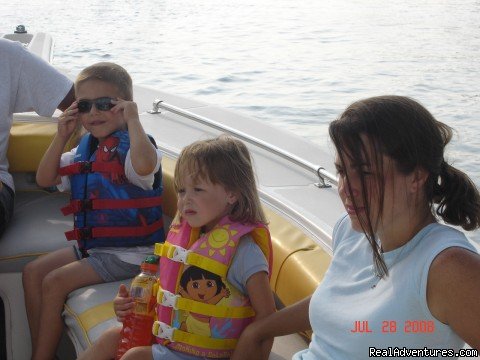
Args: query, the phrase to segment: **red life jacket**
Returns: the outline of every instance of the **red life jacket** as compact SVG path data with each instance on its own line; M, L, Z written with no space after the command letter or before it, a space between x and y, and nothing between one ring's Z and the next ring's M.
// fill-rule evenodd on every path
M95 247L122 247L148 245L163 241L164 237L162 210L162 193L161 170L156 176L156 180L152 190L144 190L132 184L126 179L124 171L125 158L130 147L128 132L124 131L116 131L99 144L95 151L90 150L95 147L96 139L88 133L82 138L76 152L74 163L59 170L60 176L69 175L71 186L71 200L68 206L62 208L63 215L74 214L74 229L66 233L67 240L77 240L82 251Z

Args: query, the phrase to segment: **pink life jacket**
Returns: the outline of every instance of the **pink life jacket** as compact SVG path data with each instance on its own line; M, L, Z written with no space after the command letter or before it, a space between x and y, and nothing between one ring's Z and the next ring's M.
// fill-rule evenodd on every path
M272 261L271 240L268 228L262 224L242 224L230 221L229 217L224 217L209 233L201 235L200 228L191 228L185 220L171 227L165 243L155 245L155 254L160 256L159 279L159 287L157 295L157 313L158 321L154 322L153 333L157 338L157 342L173 350L197 356L212 358L227 358L231 356L242 331L253 320L255 313L248 298L227 281L227 273L241 237L249 233L267 258L270 274Z

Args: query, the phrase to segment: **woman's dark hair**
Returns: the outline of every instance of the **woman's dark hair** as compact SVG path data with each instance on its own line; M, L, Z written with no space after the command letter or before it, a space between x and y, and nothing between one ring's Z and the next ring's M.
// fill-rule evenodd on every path
M187 292L187 285L189 281L192 281L205 279L212 280L216 283L217 289L216 296L221 290L221 289L226 287L222 280L220 276L213 273L209 271L199 268L195 266L189 266L182 274L180 281L180 286Z
M425 197L432 212L450 224L460 226L466 230L474 230L480 226L480 197L478 189L473 182L466 174L447 163L444 158L444 149L452 137L452 129L444 123L437 121L427 109L411 98L399 96L379 96L358 101L350 105L329 127L329 133L337 151L341 163L345 164L346 157L359 166L366 160L368 146L372 149L369 161L379 170L377 176L379 209L383 209L384 184L382 154L394 159L397 170L404 174L410 174L417 169L423 169L428 175L424 188ZM361 226L373 249L375 265L381 276L389 274L375 239L373 227L370 220L365 179L360 171L360 178L366 215L366 222L361 220ZM363 143L361 135L368 140L368 144ZM347 185L351 191L347 172Z

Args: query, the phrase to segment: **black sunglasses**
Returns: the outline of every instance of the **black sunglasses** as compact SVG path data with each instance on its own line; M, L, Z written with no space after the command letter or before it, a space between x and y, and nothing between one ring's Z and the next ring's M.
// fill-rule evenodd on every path
M108 97L102 97L97 99L89 100L80 100L78 103L78 109L79 113L91 112L90 111L91 109L93 104L95 104L96 109L100 111L107 111L113 108L115 105L110 102L115 99Z

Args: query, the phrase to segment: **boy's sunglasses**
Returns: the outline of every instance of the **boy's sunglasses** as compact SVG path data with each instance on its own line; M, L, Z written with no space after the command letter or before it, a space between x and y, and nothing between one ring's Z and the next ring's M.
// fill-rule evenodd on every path
M90 112L91 109L93 104L95 104L96 109L100 111L108 111L114 107L115 105L110 102L115 99L113 99L109 97L102 97L97 99L89 100L80 100L78 103L78 109L79 113L83 113Z

